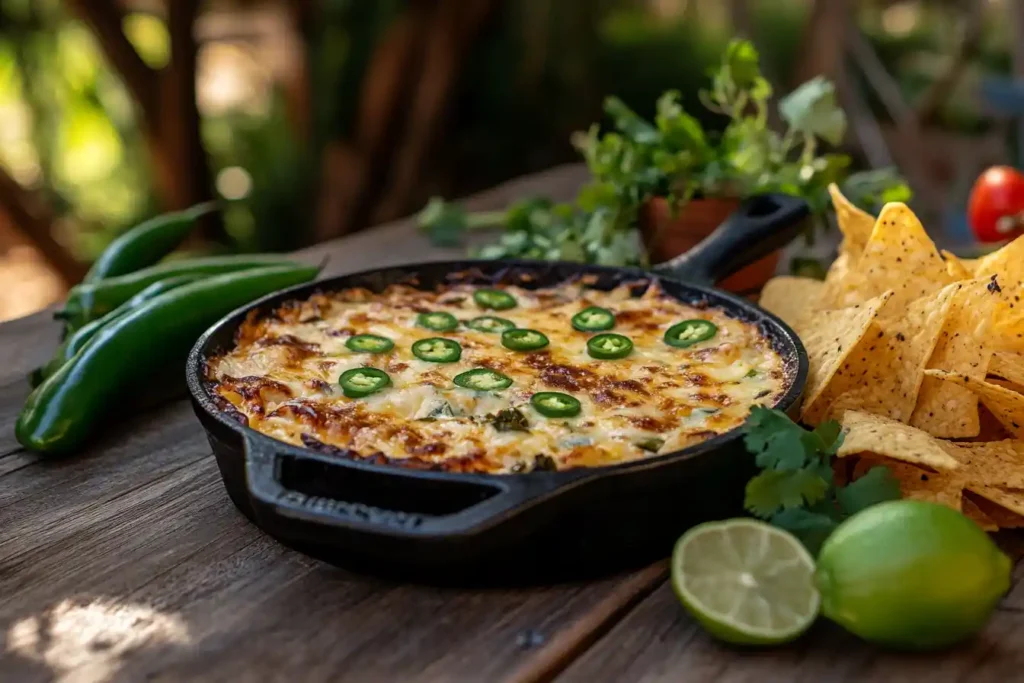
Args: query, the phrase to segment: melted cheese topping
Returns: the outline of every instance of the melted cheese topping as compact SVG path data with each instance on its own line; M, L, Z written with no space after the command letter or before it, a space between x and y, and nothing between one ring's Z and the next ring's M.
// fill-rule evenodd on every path
M639 297L628 283L603 292L577 282L538 290L502 287L518 300L515 309L485 312L474 302L472 285L451 285L432 292L394 284L379 294L357 289L315 295L304 301L290 302L263 320L252 316L240 327L235 348L208 361L207 380L210 391L233 417L279 440L341 455L424 468L497 473L611 464L677 451L739 426L755 404L774 405L789 384L783 361L755 326L732 318L717 309L692 307L676 300L652 283ZM463 323L479 315L496 315L548 335L551 345L539 351L517 352L502 347L499 334L478 332L464 326L442 333L416 326L418 313L448 311ZM605 307L617 315L613 331L634 341L634 352L620 360L597 360L587 355L586 340L593 335L572 329L571 316L589 306ZM345 398L338 384L341 373L364 365L388 372L393 385L365 398ZM662 336L671 325L689 319L706 319L719 327L714 338L682 350L665 344ZM583 404L578 417L546 418L529 405L531 395L542 390L569 393ZM458 363L431 363L416 358L410 348L416 340L438 336L456 340L464 349ZM513 379L511 387L490 393L454 386L453 377L474 368L494 369ZM376 334L394 340L394 350L380 355L351 352L344 343L355 334Z

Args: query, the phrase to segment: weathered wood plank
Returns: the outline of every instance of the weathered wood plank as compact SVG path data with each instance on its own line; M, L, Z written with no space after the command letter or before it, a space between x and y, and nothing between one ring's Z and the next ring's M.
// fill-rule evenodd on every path
M45 314L0 327L0 348L33 346L36 353L13 355L0 384L0 502L0 666L5 680L46 681L73 674L87 680L294 680L298 670L303 680L538 680L561 668L663 580L663 566L598 582L512 590L458 590L399 585L338 570L287 549L262 534L233 509L224 491L203 433L185 400L120 419L119 424L74 458L45 460L16 450L10 428L26 394L23 373L48 356L56 341L57 327ZM463 250L433 250L410 222L405 221L306 252L309 257L333 254L325 275L395 263L462 257ZM469 202L472 208L496 208L524 194L546 193L568 199L584 176L576 166L507 185Z
M663 580L663 566L595 583L512 590L458 590L399 585L346 573L284 549L262 535L233 510L223 492L211 457L183 466L92 509L52 521L46 510L36 510L27 521L43 518L41 537L23 549L0 544L0 632L19 634L28 629L47 629L41 640L63 652L75 652L75 668L104 663L122 668L123 680L236 680L240 672L251 671L255 680L285 680L301 669L305 681L333 681L347 672L359 672L358 680L521 680L516 671L538 671L534 660L559 662L561 651L575 651L588 635ZM187 638L163 643L156 632L145 646L132 647L111 664L103 647L91 655L96 639L118 649L134 635L112 623L82 633L61 623L84 611L145 611L149 620L172 622ZM57 654L19 638L6 642L0 660L2 671L31 671L41 659L58 668Z
M771 683L872 681L882 683L927 680L931 683L1014 680L1024 663L1024 648L1019 647L1024 629L1024 610L1020 602L1024 598L1024 565L1018 563L1013 577L1016 584L979 637L947 652L923 654L890 653L861 641L825 619L819 619L808 635L792 645L762 650L734 649L716 642L684 611L668 582L662 585L557 678L558 683L590 682L600 680L652 683L687 680L715 683ZM1021 534L1001 532L1000 545L1015 559L1022 557Z
M47 361L58 344L60 335L60 326L52 319L52 313L49 309L32 315L0 324L0 349L0 360L0 385L7 385L16 380L24 382L27 375L32 369L41 365Z

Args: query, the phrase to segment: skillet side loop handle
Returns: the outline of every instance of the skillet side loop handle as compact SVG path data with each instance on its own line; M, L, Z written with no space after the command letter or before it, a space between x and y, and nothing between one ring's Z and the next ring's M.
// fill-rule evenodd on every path
M712 285L786 245L802 232L805 220L810 214L810 208L803 199L779 193L757 195L747 199L709 236L682 255L653 267L657 273L699 284Z
M274 442L268 437L255 437L247 435L245 439L245 460L247 486L256 516L272 522L280 516L336 529L390 537L399 536L414 537L472 535L486 529L526 508L530 502L559 487L532 485L518 478L509 478L507 483L490 485L457 479L455 475L393 467L393 471L381 473L356 464L339 462L338 456L322 454ZM468 502L465 507L450 513L436 515L392 509L329 497L308 495L281 483L282 457L298 461L315 461L330 467L360 470L354 473L364 483L379 477L381 488L397 484L448 487L449 492L459 486L477 487L481 492L480 502Z

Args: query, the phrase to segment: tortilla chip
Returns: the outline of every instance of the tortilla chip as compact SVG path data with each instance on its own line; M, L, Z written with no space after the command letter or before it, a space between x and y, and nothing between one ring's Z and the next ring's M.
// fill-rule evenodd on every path
M968 388L978 395L981 401L1010 433L1016 438L1024 438L1024 396L1006 388L991 383L985 380L974 379L967 375L939 370L925 370L926 376L936 377Z
M968 483L966 487L968 491L972 492L998 506L1017 515L1024 515L1024 491L1017 490L1013 491L991 486ZM998 525L1004 526L996 516L992 518ZM986 514L991 514L986 508Z
M765 285L761 293L759 305L777 316L791 326L797 326L801 319L817 310L824 283L815 279L789 276L781 276L770 279Z
M854 468L852 476L854 480L867 473L871 468L881 465L886 466L899 483L901 496L908 499L920 500L942 504L960 512L962 505L963 482L958 476L926 470L916 466L877 457L865 457L860 459Z
M1012 438L1012 434L1008 432L1005 428L983 404L979 404L979 414L980 430L977 436L958 443L985 442L990 442L999 441Z
M1024 355L1017 353L1000 351L993 354L988 367L988 374L995 375L1004 379L1013 384L1024 387Z
M988 333L996 306L1000 302L999 295L990 290L988 280L975 279L961 283L962 287L955 295L949 314L934 350L927 364L927 368L963 373L980 380L984 378L993 352L988 340ZM960 438L976 436L980 430L977 395L963 387L929 377L924 377L910 424L937 436L947 438Z
M972 270L968 267L967 262L958 258L955 254L946 250L941 250L941 255L945 261L947 274L956 280L968 280L974 277Z
M1002 285L1016 288L1024 284L1024 236L1015 239L998 250L984 256L977 260L974 271L976 277L990 277L997 274Z
M973 521L983 530L989 532L997 531L999 527L998 523L989 515L984 510L969 494L971 492L963 492L961 502L961 510L964 515ZM1024 523L1024 517L1021 522ZM1009 515L1014 515L1008 512Z
M804 408L803 419L810 424L817 424L825 419L840 417L845 410L862 410L904 422L911 418L923 378L926 364L932 354L949 313L954 296L960 288L960 284L953 284L936 293L920 298L904 309L897 306L895 296L889 299L870 328L867 336L860 341L817 400Z
M925 432L891 419L858 411L846 411L842 420L844 439L837 453L838 457L867 453L872 453L909 464L947 471L959 469L960 463L948 450L950 445L935 438Z
M989 377L985 380L992 384L1003 387L1018 394L1024 394L1024 387L1015 383L995 377Z
M889 203L883 209L865 246L862 254L838 293L832 293L832 298L825 301L826 305L840 307L862 302L889 290L894 290L893 303L895 307L905 306L922 297L933 293L956 280L947 273L945 263L919 221L910 209L903 203Z
M968 488L964 494L964 514L969 516L968 511L968 504L974 507L990 521L999 528L1017 528L1024 527L1024 514L1011 511L995 500L991 500ZM1016 494L1009 494L995 487L992 487L986 490L993 499L1003 499L1005 495L1015 500Z
M891 293L886 294L864 304L844 309L820 312L806 319L806 324L797 323L796 330L808 354L810 369L805 394L804 411L813 408L824 390L830 383L849 355L870 330L873 321L887 301Z
M836 217L838 226L844 237L840 252L850 254L855 258L862 252L870 237L876 221L875 217L857 207L845 197L835 183L831 183L828 187Z
M960 463L959 471L964 480L976 483L1013 489L1024 489L1024 441L1010 439L996 442L978 443L949 444L954 450L950 452Z

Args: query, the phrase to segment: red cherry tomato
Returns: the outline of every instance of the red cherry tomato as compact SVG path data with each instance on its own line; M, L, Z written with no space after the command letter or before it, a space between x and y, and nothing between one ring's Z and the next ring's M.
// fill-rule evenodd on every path
M977 240L981 242L996 242L1010 239L1024 232L1024 174L1013 168L1005 166L997 166L988 169L976 180L971 192L968 205L968 220Z

